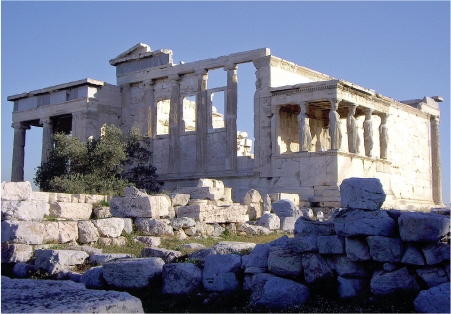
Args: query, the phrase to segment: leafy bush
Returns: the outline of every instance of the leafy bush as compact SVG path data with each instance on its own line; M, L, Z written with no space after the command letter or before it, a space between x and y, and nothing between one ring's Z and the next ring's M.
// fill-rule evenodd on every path
M126 186L134 185L149 192L159 192L159 186L156 180L156 169L148 162L152 155L149 149L150 139L142 137L138 127L133 127L125 140L121 130L112 125L103 125L100 139L91 139L86 142L82 142L77 138L61 133L53 135L54 149L49 153L49 161L38 167L34 180L35 184L45 191L79 194L83 193L96 194L121 195Z

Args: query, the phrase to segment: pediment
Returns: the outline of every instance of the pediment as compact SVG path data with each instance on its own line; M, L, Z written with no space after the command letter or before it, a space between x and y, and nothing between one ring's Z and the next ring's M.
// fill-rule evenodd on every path
M115 59L119 59L123 58L139 56L140 54L147 53L152 51L150 47L148 45L141 43L138 44L132 47L126 51L118 55Z

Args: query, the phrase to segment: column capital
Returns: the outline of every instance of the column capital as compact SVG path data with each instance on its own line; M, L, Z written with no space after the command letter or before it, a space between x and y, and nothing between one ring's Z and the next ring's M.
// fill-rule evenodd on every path
M364 110L365 114L365 119L367 120L371 119L371 116L373 112L373 109L369 108L365 108Z
M336 111L338 107L338 106L342 99L336 98L330 98L328 99L331 104L331 110Z
M198 76L201 76L208 75L208 70L203 68L199 68L201 69L195 69L194 74Z
M12 128L17 129L23 129L27 130L31 128L30 125L23 122L13 122L11 125Z
M237 64L233 63L228 63L224 65L224 70L226 71L233 70L237 70Z
M169 74L168 77L172 84L173 83L180 81L181 77L179 74Z
M431 121L436 123L439 124L440 122L440 116L438 116L432 115L431 117Z

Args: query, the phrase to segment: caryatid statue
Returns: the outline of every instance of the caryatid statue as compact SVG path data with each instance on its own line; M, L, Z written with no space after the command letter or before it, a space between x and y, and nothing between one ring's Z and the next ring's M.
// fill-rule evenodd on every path
M365 154L366 156L371 157L371 155L373 147L373 140L372 117L372 109L366 109L365 112L365 121L363 122L364 134L364 138Z
M309 103L305 102L300 105L301 111L297 118L298 122L299 130L299 136L300 144L299 151L310 151L312 140L311 132L310 130L309 119L306 114L307 114L308 104Z
M335 99L331 99L330 101L331 105L331 109L329 113L329 132L331 139L331 148L332 150L336 150L340 149L342 137L341 128L340 116L337 111L338 107L339 100Z
M379 127L380 137L380 158L383 159L387 159L388 141L389 141L388 128L386 124L387 122L388 114L384 114L380 116L381 119L381 123Z
M356 108L357 106L353 104L349 105L349 110L347 118L347 122L348 142L348 149L350 153L353 153L358 154L359 152L360 140L358 132L358 128L357 123L355 116Z

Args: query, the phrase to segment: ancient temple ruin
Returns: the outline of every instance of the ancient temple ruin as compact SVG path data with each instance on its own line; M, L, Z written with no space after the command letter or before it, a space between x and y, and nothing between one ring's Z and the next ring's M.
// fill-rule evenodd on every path
M90 136L98 137L103 123L114 124L126 132L134 125L139 125L143 133L152 139L153 156L151 162L157 168L159 179L165 190L191 185L200 178L215 178L223 181L226 187L233 188L233 199L240 202L250 188L258 189L262 195L281 192L299 194L301 206L324 207L340 207L339 185L347 177L378 177L386 190L387 199L383 207L410 208L424 208L442 205L439 139L439 103L443 99L437 96L403 101L398 101L344 80L340 80L271 55L267 47L189 63L174 64L171 50L152 51L148 45L139 44L110 60L110 64L116 67L117 86L90 78L7 97L14 102L13 118L14 138L12 181L23 181L24 150L26 130L33 126L43 127L42 162L46 161L49 151L52 147L51 136L54 132L67 132L85 141ZM250 63L255 66L254 114L253 118L255 143L237 129L237 109L240 105L237 95L239 64ZM221 87L209 88L209 72L216 69L226 70L227 79ZM224 100L224 113L216 112L214 95L221 95Z

